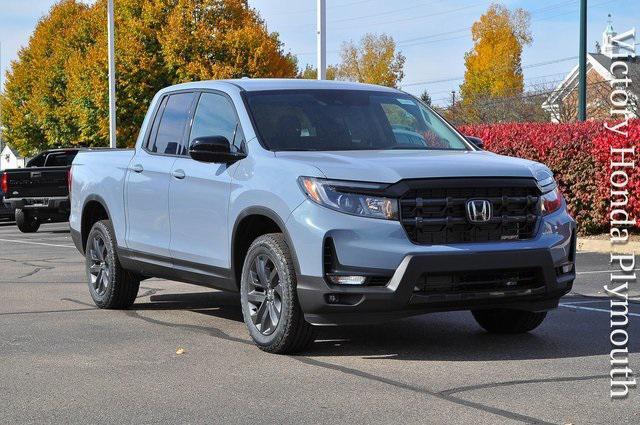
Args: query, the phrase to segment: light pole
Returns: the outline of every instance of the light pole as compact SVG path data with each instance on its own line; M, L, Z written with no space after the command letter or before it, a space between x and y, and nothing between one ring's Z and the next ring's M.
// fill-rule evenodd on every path
M581 0L580 7L580 28L579 51L579 67L578 108L578 121L586 121L587 115L587 110L586 106L587 100L587 76L586 78L587 65L587 0Z
M317 79L322 80L326 79L326 0L317 0Z
M116 137L116 103L115 56L115 45L114 22L114 0L108 0L107 14L108 38L108 64L109 102L109 140L111 148L117 148Z

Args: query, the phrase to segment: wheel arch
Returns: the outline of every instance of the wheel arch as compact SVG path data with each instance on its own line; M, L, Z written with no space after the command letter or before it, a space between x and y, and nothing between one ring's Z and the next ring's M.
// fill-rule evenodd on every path
M111 220L111 216L103 198L98 195L91 195L85 200L82 211L81 220L81 241L82 251L84 254L86 247L86 241L91 229L96 222L102 220Z
M300 268L294 246L284 222L276 212L270 209L263 207L248 207L241 212L237 217L232 230L231 247L231 265L232 275L235 279L237 287L239 288L243 263L249 247L256 238L264 234L273 233L282 233L289 248L294 262L294 268L298 276L300 273Z

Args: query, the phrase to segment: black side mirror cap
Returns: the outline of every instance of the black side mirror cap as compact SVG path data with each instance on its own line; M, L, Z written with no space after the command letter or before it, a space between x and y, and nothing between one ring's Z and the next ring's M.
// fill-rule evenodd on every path
M476 147L482 150L484 149L484 144L483 140L477 137L471 136L465 136L467 140L473 144Z
M245 154L236 150L235 146L232 146L227 138L223 136L206 136L194 139L191 143L189 149L189 154L191 158L197 161L209 163L221 163L230 164L238 161L246 157Z

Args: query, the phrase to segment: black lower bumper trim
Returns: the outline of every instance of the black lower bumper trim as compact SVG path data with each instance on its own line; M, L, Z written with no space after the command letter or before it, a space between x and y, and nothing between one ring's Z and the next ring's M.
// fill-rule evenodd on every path
M492 252L410 255L404 258L387 287L362 287L330 285L321 277L299 276L298 291L299 299L307 321L317 325L338 325L376 322L430 312L492 308L510 308L535 311L545 311L556 307L560 297L570 291L575 275L575 271L560 276L556 275L556 268L549 249L533 249L508 252ZM527 280L525 286L510 282L503 288L496 288L495 281L489 286L484 286L476 280L472 288L467 285L426 291L420 285L428 274L444 275L463 272L467 275L479 275L513 269L535 270L535 281Z

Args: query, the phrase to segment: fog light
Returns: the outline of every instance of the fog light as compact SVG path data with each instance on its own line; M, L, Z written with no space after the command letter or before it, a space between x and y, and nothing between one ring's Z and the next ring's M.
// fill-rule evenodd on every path
M363 285L366 280L366 276L347 276L329 275L328 277L331 282L335 284L346 285Z

